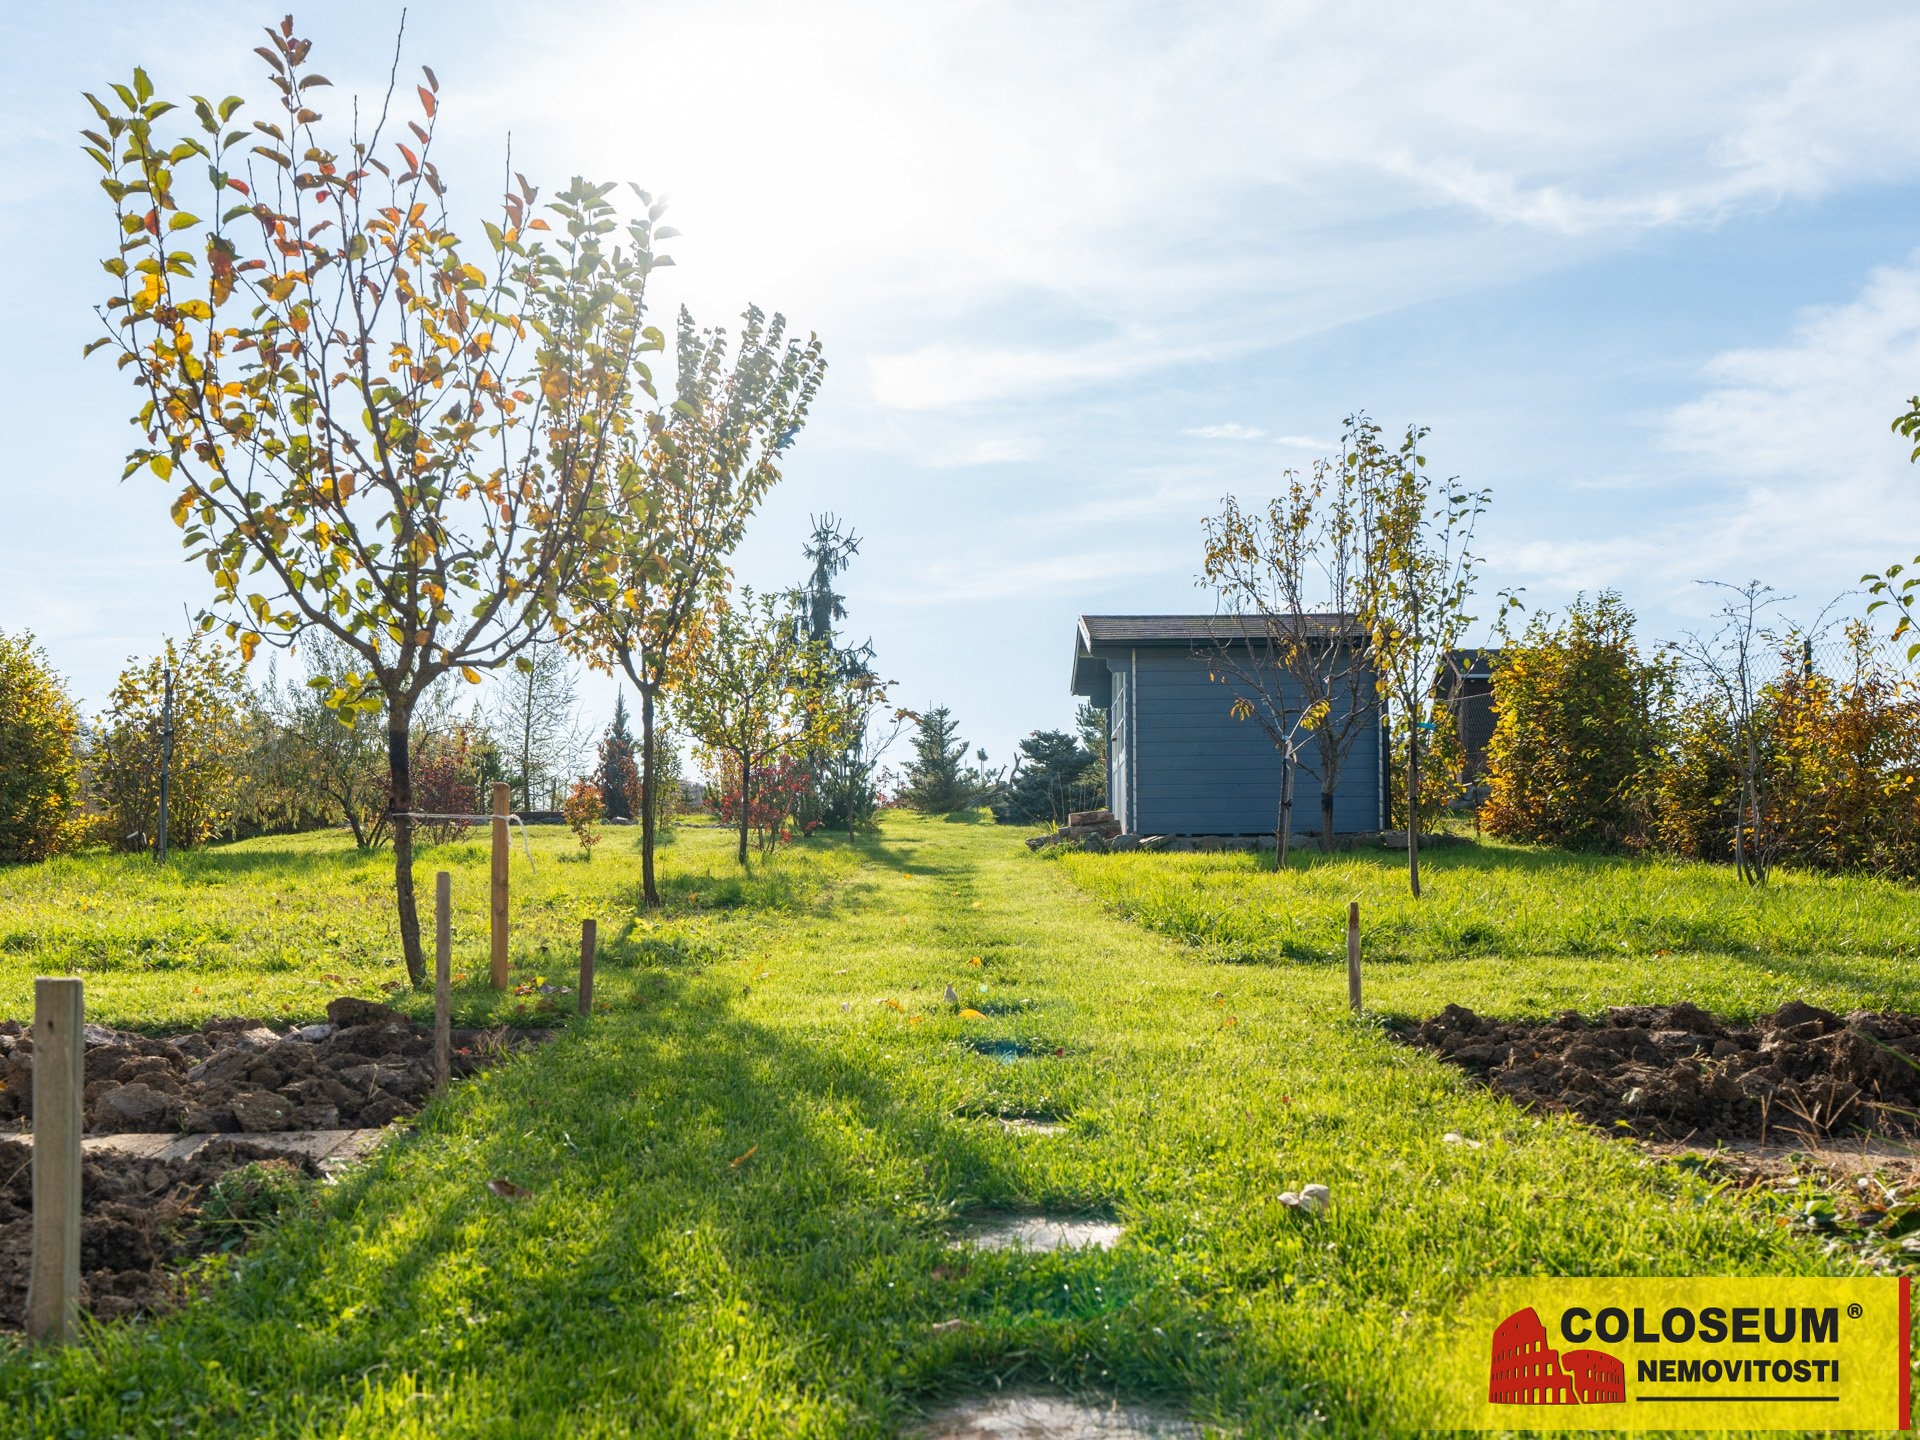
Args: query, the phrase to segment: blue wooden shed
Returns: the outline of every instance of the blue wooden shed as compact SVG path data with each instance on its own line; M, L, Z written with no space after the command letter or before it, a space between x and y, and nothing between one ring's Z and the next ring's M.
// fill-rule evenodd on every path
M1268 651L1264 616L1090 615L1080 617L1076 631L1071 689L1107 714L1109 804L1125 833L1136 835L1255 836L1275 832L1282 774L1279 754L1267 731L1255 720L1235 718L1232 707L1243 687L1224 677L1219 646L1232 647L1244 666L1255 666ZM1335 833L1361 833L1386 829L1386 740L1377 699L1369 692L1362 702L1373 714L1340 771L1334 793ZM1294 830L1303 833L1319 829L1320 791L1312 745L1302 747L1295 787ZM1328 645L1346 647L1365 665L1366 636L1346 616L1308 616ZM1297 715L1304 697L1298 686L1275 667L1278 691Z

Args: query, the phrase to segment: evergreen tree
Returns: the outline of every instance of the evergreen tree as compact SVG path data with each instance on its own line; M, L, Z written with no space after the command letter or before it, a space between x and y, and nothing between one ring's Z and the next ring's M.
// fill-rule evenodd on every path
M930 814L943 814L970 809L982 803L991 779L981 767L967 767L969 749L947 707L940 705L915 718L913 740L914 758L908 762L901 801L911 809Z
M1085 775L1094 759L1074 735L1059 730L1036 731L1020 742L1021 760L1003 794L992 803L995 820L1001 823L1046 823L1062 826L1072 810L1092 807L1081 803Z
M623 693L617 693L613 718L599 746L596 778L606 818L610 821L635 819L632 796L638 787L638 767Z

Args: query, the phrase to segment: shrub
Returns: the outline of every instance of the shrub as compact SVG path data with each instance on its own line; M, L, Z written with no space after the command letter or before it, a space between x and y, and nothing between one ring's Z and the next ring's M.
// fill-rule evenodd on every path
M1650 781L1662 761L1672 668L1665 660L1642 660L1634 638L1635 619L1616 592L1606 591L1591 601L1577 597L1560 624L1536 615L1521 638L1503 648L1493 673L1494 730L1488 748L1488 797L1480 812L1481 825L1497 836L1573 848L1643 846L1652 840Z
M1072 810L1091 808L1104 802L1104 786L1087 784L1087 772L1097 762L1076 736L1061 730L1035 731L1019 743L1021 761L1004 790L993 800L993 816L998 823L1063 825Z
M755 775L746 820L760 852L769 853L779 844L792 841L791 821L797 806L810 789L811 778L805 766L796 758L782 758L760 767ZM706 803L719 822L737 828L741 819L741 787L737 759L720 757L712 769L706 793Z
M601 789L591 781L583 779L575 781L563 803L562 812L563 818L575 835L587 857L591 858L592 848L602 837L594 827L605 816Z
M311 1179L293 1162L278 1159L250 1162L224 1174L209 1186L197 1217L201 1231L223 1249L231 1249L278 1220L317 1210L317 1193Z
M187 847L214 837L231 823L242 789L245 760L251 747L250 711L254 701L244 679L244 662L205 633L196 630L183 646L167 639L162 655L129 664L116 683L96 748L94 774L102 801L113 817L114 833L125 848L143 848L157 832L160 783L163 759L164 672L171 669L174 689L172 754L169 769L169 844Z
M80 731L79 717L60 680L29 632L16 637L0 633L0 862L38 861L71 847L78 840L79 761L75 748Z

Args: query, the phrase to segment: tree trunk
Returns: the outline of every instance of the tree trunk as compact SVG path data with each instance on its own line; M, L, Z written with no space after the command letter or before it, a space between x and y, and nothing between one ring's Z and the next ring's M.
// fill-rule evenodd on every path
M388 701L389 801L392 823L399 928L404 960L410 981L416 989L423 987L427 978L413 880L413 822L407 815L413 808L410 766L410 706Z
M656 742L653 692L651 686L642 686L641 691L641 716L642 740L640 806L643 894L644 904L651 909L661 904L655 876L655 819L654 788L656 784Z
M1409 727L1406 830L1409 861L1409 877L1411 893L1414 898L1419 898L1421 893L1419 866L1420 787L1419 729L1417 721L1412 721Z
M743 867L748 866L749 821L751 798L750 768L747 755L742 753L738 756L740 764L740 793L738 839L738 863Z
M1333 790L1323 788L1320 795L1320 803L1322 823L1321 848L1324 853L1332 853L1334 848L1333 835L1335 797Z
M1277 870L1284 870L1290 854L1291 818L1293 803L1295 772L1295 759L1289 751L1283 761L1281 823L1277 843Z

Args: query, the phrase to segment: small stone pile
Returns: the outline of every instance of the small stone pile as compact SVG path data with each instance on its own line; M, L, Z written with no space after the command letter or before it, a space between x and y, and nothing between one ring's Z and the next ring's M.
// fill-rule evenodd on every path
M432 1032L384 1004L342 997L327 1005L328 1021L280 1032L258 1019L211 1019L198 1032L156 1039L89 1024L85 1036L85 1117L89 1134L264 1132L381 1127L415 1113L432 1092ZM28 1119L32 1112L32 1038L29 1028L0 1021L0 1125ZM451 1072L466 1075L513 1049L540 1042L546 1032L454 1030Z
M1069 813L1067 825L1049 834L1029 838L1027 844L1030 849L1037 850L1047 845L1070 842L1077 843L1088 849L1103 850L1122 835L1122 827L1110 810L1103 808Z

